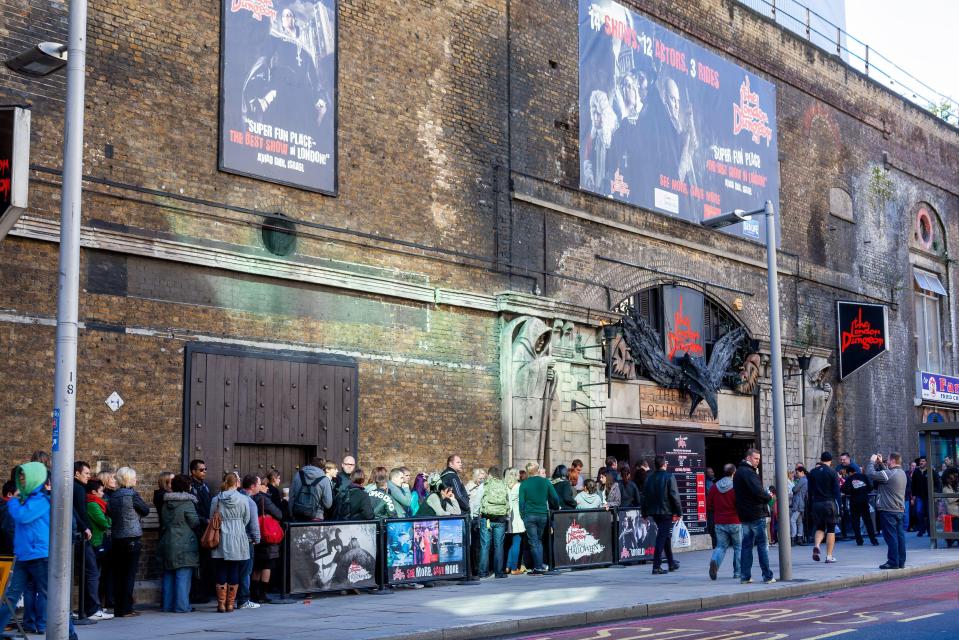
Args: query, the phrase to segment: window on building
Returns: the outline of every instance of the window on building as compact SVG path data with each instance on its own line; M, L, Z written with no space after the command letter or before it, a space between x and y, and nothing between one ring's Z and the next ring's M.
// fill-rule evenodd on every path
M935 274L914 269L915 288L914 296L917 356L917 365L920 370L935 373L943 373L941 319L940 306L946 291L939 278Z

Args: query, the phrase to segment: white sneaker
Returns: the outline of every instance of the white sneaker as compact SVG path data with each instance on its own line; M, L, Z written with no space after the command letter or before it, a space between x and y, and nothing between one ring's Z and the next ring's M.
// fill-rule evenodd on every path
M825 563L836 563L837 559L833 556L827 556L825 560Z
M114 614L107 613L101 609L94 614L89 616L89 619L98 620L96 621L108 620L114 618Z
M259 604L252 601L247 601L242 605L236 608L241 609L255 609L260 608Z

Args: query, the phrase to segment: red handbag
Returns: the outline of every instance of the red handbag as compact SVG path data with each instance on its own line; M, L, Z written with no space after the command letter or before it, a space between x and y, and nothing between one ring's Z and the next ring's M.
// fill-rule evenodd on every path
M257 500L258 510L263 514L258 516L258 521L261 537L261 542L268 544L279 544L284 539L284 532L282 527L278 521L272 516L263 512L265 511L263 502L266 498L261 494Z

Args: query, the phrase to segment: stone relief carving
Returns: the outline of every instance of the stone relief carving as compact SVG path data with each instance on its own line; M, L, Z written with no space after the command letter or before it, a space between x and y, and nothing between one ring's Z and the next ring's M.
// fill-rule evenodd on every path
M833 395L832 387L827 381L831 365L827 359L819 356L812 356L805 377L803 394L804 402L804 429L803 456L806 463L817 458L823 449L824 434L827 411Z
M524 316L508 322L501 336L501 382L503 403L502 416L503 424L504 458L509 465L519 465L532 460L543 461L548 435L551 403L556 393L555 361L552 355L552 342L555 336L564 336L565 326L560 323L559 331L537 318Z
M744 359L742 367L739 372L739 383L735 388L738 393L749 395L753 395L757 387L761 371L761 358L759 354L753 353L748 356Z

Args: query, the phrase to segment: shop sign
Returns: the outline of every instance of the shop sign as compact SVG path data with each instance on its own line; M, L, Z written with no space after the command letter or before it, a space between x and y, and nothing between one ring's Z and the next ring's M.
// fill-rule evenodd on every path
M643 423L685 427L720 429L720 423L705 403L700 404L691 416L689 412L690 397L682 390L665 388L654 384L641 384L639 388L640 398L641 418Z
M849 376L889 349L888 315L886 305L837 301L837 331L840 380Z
M922 400L926 401L950 404L959 404L959 378L955 377L921 371L920 373L921 393Z

